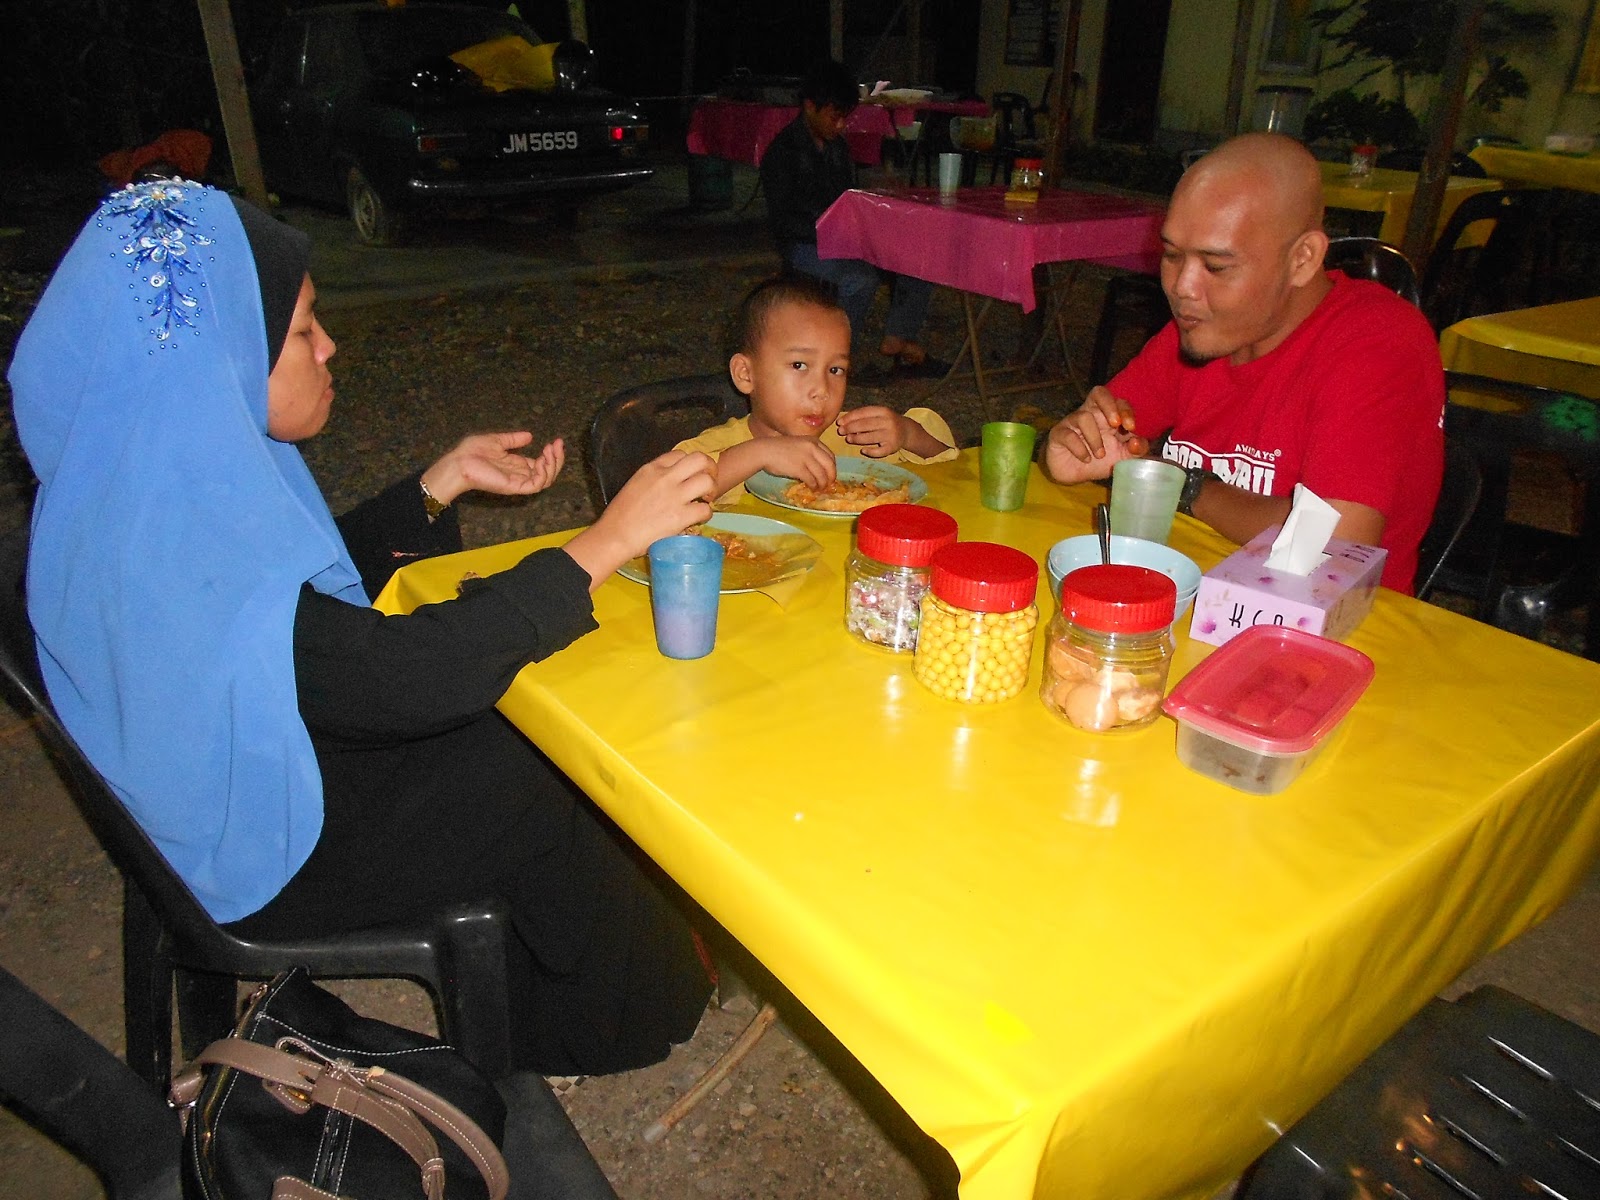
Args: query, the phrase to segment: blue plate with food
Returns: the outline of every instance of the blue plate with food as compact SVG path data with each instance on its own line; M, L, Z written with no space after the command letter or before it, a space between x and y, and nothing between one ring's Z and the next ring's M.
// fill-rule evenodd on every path
M920 503L928 494L928 485L919 477L900 466L859 457L836 456L836 480L828 488L817 491L796 480L759 471L746 482L746 488L752 495L777 506L818 516L852 517L869 508L888 503Z
M818 542L794 526L774 519L741 513L715 513L707 522L688 531L717 540L725 549L721 590L724 594L754 591L806 573L813 567L820 556L822 548ZM622 577L649 586L649 561L642 556L629 561L618 572Z

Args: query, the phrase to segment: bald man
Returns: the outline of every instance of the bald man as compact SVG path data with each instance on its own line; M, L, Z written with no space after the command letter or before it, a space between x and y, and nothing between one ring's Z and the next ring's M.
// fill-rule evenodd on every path
M1050 431L1045 469L1062 484L1108 477L1115 462L1147 453L1153 441L1165 434L1160 453L1188 473L1180 509L1241 544L1288 515L1295 483L1304 484L1340 511L1336 537L1388 548L1383 585L1410 593L1419 543L1427 527L1442 479L1444 382L1435 334L1419 310L1379 284L1322 269L1328 240L1322 229L1321 178L1316 160L1295 140L1277 134L1249 134L1231 140L1201 158L1185 173L1173 196L1162 230L1162 281L1174 318L1126 368Z

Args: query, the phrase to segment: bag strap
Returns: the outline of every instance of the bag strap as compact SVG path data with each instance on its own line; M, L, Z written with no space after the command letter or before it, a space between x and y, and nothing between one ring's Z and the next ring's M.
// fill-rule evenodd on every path
M209 1044L194 1061L199 1064L225 1066L259 1078L285 1106L303 1113L314 1103L349 1115L390 1138L409 1155L421 1170L421 1183L428 1200L443 1200L445 1167L436 1142L418 1116L446 1134L473 1162L486 1183L490 1200L504 1200L510 1178L502 1154L487 1135L458 1108L431 1091L380 1067L360 1068L292 1053L232 1036ZM321 1194L315 1189L308 1189L307 1197Z

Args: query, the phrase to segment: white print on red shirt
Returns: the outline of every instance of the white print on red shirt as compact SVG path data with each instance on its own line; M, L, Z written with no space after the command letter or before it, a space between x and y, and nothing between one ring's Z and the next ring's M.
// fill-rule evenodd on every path
M1248 446L1236 446L1234 453L1221 456L1208 455L1195 444L1168 439L1163 449L1163 457L1185 468L1199 467L1213 471L1225 482L1255 494L1272 495L1277 462L1282 450L1264 451Z

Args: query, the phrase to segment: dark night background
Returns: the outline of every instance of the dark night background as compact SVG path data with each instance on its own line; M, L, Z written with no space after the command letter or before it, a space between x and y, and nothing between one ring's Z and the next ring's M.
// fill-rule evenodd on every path
M196 0L0 0L0 99L7 129L0 155L6 166L88 164L111 150L143 144L167 129L186 127L207 131L225 150ZM685 0L588 0L589 40L597 55L598 83L628 95L646 98L661 145L677 145L681 136L682 105L670 98L680 93ZM759 76L794 76L828 52L828 0L799 0L786 4L757 4L742 0L699 0L694 91L707 92L737 69ZM923 0L924 70L893 72L893 54L905 21L899 0L846 0L846 60L862 76L968 92L974 83L978 5L970 0ZM253 60L263 53L287 4L281 0L232 0L233 19L248 80ZM566 0L519 0L519 12L544 38L567 36ZM895 24L886 42L879 41L892 19Z

